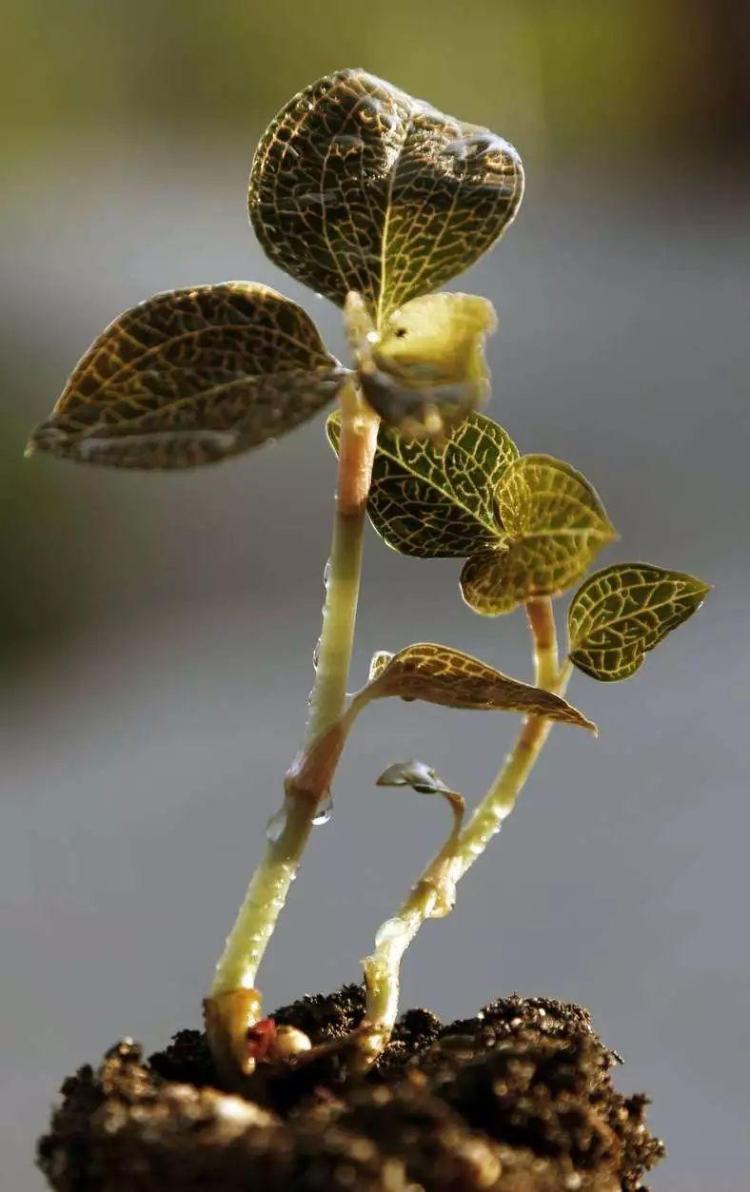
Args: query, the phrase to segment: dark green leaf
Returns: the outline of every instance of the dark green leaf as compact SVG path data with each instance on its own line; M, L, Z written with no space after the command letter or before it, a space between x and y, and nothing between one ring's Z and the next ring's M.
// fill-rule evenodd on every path
M598 680L613 681L630 677L642 666L645 653L651 650L672 630L699 609L710 587L692 576L641 563L613 565L592 575L578 590L569 608L568 623L571 661L581 670Z
M251 170L248 207L257 236L271 259L294 277L341 305L350 290L362 293L379 329L391 313L413 297L434 291L478 260L512 221L524 191L521 160L512 145L485 129L455 120L370 74L349 68L324 77L293 98L275 118L260 142Z
M544 455L525 455L513 462L503 474L496 491L498 516L507 534L507 540L470 558L462 570L461 589L465 600L476 611L486 616L509 612L531 597L559 594L579 579L600 549L617 536L596 493L583 476L567 464Z
M495 489L506 468L518 457L518 450L506 432L491 419L479 414L471 414L440 448L430 442L408 440L392 429L380 426L368 511L374 527L388 545L401 553L418 557L465 557L502 540L503 531L498 522L494 498ZM328 418L328 434L335 451L338 443L338 412Z
M559 696L508 677L482 661L453 648L431 643L417 643L390 656L381 651L372 661L370 682L356 698L363 704L377 698L395 696L410 700L420 700L449 707L476 710L504 710L544 716L550 719L595 730L595 726L578 711Z
M76 367L50 417L35 430L28 450L42 450L79 461L133 468L182 468L223 459L273 439L303 422L333 398L348 373L326 351L314 324L299 306L265 286L241 281L160 293L122 314L104 330Z

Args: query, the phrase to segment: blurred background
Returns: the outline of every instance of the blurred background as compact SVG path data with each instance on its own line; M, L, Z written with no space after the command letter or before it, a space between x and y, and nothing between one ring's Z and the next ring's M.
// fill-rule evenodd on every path
M198 1024L200 1000L254 863L304 720L330 527L334 474L320 419L275 447L187 475L126 474L21 456L30 428L49 411L78 355L116 313L160 289L239 277L271 283L307 306L335 350L343 350L337 311L280 274L264 259L247 226L244 191L253 145L269 118L301 86L338 67L360 65L459 117L487 125L516 143L526 160L529 189L517 223L496 251L456 284L493 298L502 322L490 349L495 389L491 412L526 450L547 451L577 464L598 487L623 538L604 561L638 558L693 572L717 586L705 609L622 686L575 678L571 697L601 724L598 742L558 729L502 838L463 883L454 915L425 929L404 963L404 1005L424 1004L449 1019L511 990L581 1000L627 1063L617 1076L622 1090L647 1089L671 1158L653 1177L654 1192L741 1192L750 1177L747 1126L750 966L747 943L748 735L747 387L750 242L750 8L745 0L466 0L384 0L373 6L288 0L9 1L0 45L3 135L0 448L1 882L4 1176L14 1192L41 1188L32 1149L63 1076L128 1032L156 1049L178 1028ZM269 1007L359 977L358 960L445 830L440 810L372 786L388 762L422 756L472 799L487 786L517 726L513 719L392 705L368 711L339 770L334 818L316 833L261 978ZM481 621L460 603L456 563L411 561L389 553L369 531L354 681L362 680L370 652L430 637L463 647L524 678L529 662L522 617Z

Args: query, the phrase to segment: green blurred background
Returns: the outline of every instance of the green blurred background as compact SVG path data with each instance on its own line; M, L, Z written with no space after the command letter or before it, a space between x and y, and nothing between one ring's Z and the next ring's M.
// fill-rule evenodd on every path
M551 451L579 465L597 484L624 539L612 557L642 557L696 573L718 585L708 607L633 684L605 692L581 681L573 695L601 724L604 738L594 754L560 734L495 868L488 860L443 928L427 931L407 969L406 998L456 1016L512 987L587 1001L610 1042L627 1054L622 1087L648 1087L673 1157L652 1183L663 1192L741 1192L750 1174L745 1126L748 969L746 935L748 569L746 556L750 90L750 4L743 0L390 0L372 7L340 2L6 0L0 58L4 160L0 311L0 655L2 659L4 1026L8 1031L4 1166L15 1192L38 1187L30 1149L60 1077L126 1030L154 1045L191 1021L251 864L303 717L334 480L319 423L274 449L196 475L140 477L21 457L30 427L48 412L76 358L115 313L162 288L239 277L266 281L307 304L335 349L343 350L337 312L280 275L261 255L246 224L244 189L254 141L277 109L306 83L338 67L360 65L457 116L491 127L518 145L528 166L528 194L516 225L498 250L459 284L492 297L502 322L491 349L496 414L526 449ZM293 900L266 974L269 1004L356 976L356 959L433 841L422 810L373 804L370 778L401 752L424 754L465 790L485 785L513 725L441 720L383 710L345 763L334 825L313 842L305 900ZM416 566L369 540L359 666L373 648L439 635L524 674L523 626L480 622L460 606L450 564Z

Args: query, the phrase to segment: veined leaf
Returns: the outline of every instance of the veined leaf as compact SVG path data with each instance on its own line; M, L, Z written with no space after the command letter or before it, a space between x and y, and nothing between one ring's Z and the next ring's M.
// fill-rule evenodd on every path
M486 616L509 612L531 597L559 594L580 578L600 549L615 538L616 534L594 489L583 476L567 464L544 455L525 455L513 462L504 473L496 489L498 516L507 534L507 540L469 558L462 572L461 588L465 601L476 611Z
M250 176L249 211L258 238L272 261L296 278L341 306L350 290L361 292L379 329L391 313L412 298L434 291L475 262L496 240L513 219L523 194L523 172L519 155L510 144L484 128L459 122L364 71L347 69L321 79L293 98L271 123L256 152Z
M87 462L133 468L183 468L226 458L266 442L305 421L332 399L348 374L326 350L313 323L299 306L267 287L247 282L231 282L160 293L122 314L105 329L77 365L51 415L35 431L28 448Z
M406 438L431 438L438 444L489 396L490 381L484 353L485 336L496 328L496 318L492 304L484 298L471 295L442 292L414 299L394 312L387 321L381 334L371 324L367 326L361 295L349 294L346 306L347 321L358 329L349 336L355 343L358 373L366 399L385 422Z
M595 730L595 726L578 711L559 696L508 677L487 664L467 654L449 647L430 643L419 643L401 650L389 659L381 652L377 665L371 666L371 681L355 699L365 703L373 699L394 696L409 700L421 700L446 707L475 710L504 710L544 716L550 719Z
M518 456L518 449L505 431L491 419L479 414L468 415L442 448L428 441L409 441L393 429L380 425L368 510L374 528L391 548L407 555L418 557L467 557L503 540L503 530L497 519L494 492L505 470ZM339 416L335 411L328 419L327 431L334 450L338 446Z
M645 653L653 649L667 634L697 611L711 587L689 575L642 563L615 564L592 575L575 594L568 612L570 659L580 670L601 681L614 681L632 676L642 665Z

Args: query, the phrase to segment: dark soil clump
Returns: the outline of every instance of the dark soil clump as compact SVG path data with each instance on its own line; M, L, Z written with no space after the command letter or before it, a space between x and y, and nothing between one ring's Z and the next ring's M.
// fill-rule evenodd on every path
M217 1192L419 1192L638 1192L644 1175L663 1155L663 1145L649 1133L644 1120L647 1097L622 1097L612 1086L611 1071L618 1059L596 1037L586 1011L572 1004L513 996L491 1003L475 1017L445 1025L426 1010L409 1010L400 1020L388 1049L367 1077L353 1078L335 1047L317 1059L259 1065L240 1097L221 1091L202 1032L180 1031L166 1050L144 1061L140 1047L127 1040L112 1048L96 1073L88 1065L64 1083L50 1133L39 1142L39 1166L58 1192L144 1192L205 1188ZM361 987L349 984L333 995L307 997L274 1013L275 1023L298 1027L317 1045L346 1039L362 1020L365 999Z

